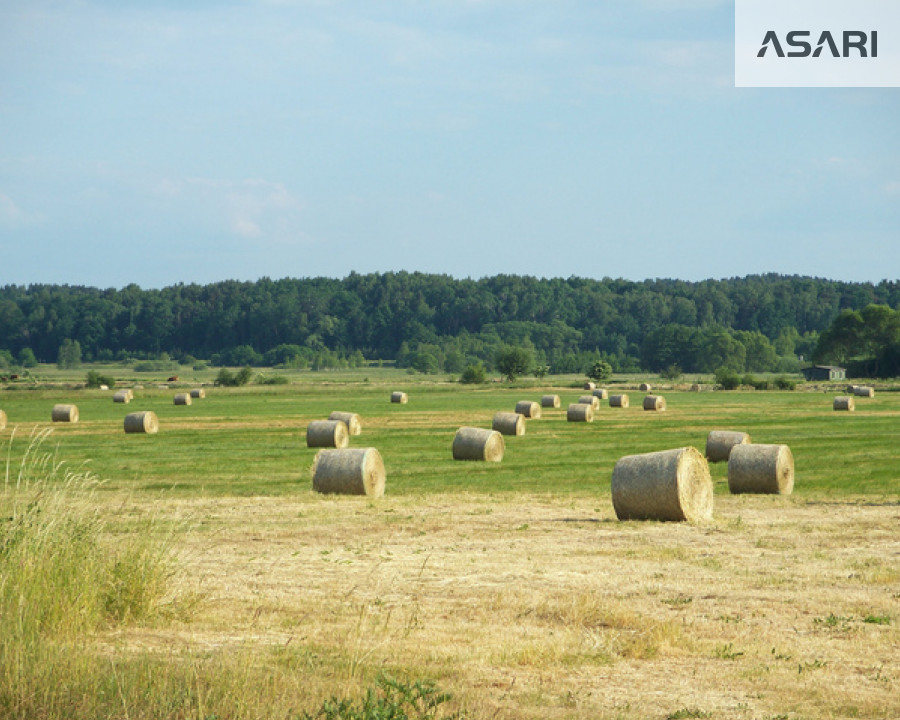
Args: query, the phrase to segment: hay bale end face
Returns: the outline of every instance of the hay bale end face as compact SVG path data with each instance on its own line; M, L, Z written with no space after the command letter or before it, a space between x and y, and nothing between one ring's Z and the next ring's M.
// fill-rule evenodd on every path
M190 396L195 399L204 399L206 396L205 389L201 388L195 388L190 391Z
M706 442L705 456L709 462L718 462L727 461L731 451L734 446L744 444L748 444L751 442L749 434L745 432L720 430L709 431Z
M154 434L158 432L159 428L158 418L153 411L142 411L128 414L124 420L124 429L125 433L135 433Z
M452 446L452 452L454 460L470 460L494 462L501 462L505 451L505 442L502 435L494 430L470 427L461 427L456 432Z
M643 398L643 410L648 411L666 411L666 401L662 396L648 395Z
M543 395L541 399L541 406L545 408L560 408L560 399L559 395L553 394Z
M598 397L592 394L590 395L580 396L578 400L578 404L583 404L588 405L594 410L598 410L600 406L600 402Z
M650 392L652 391L652 387L650 384L646 383L641 383L639 386L639 391L644 392Z
M500 412L495 414L492 423L492 429L504 435L520 436L525 434L525 416L517 412Z
M600 400L608 400L608 390L605 388L598 388L593 390L592 394Z
M787 445L769 444L734 445L728 460L728 484L731 493L791 494L794 484L794 463L792 453Z
M594 418L594 409L590 404L580 403L569 404L567 411L567 422L593 422Z
M541 406L539 403L531 401L524 400L516 403L515 412L531 419L541 419Z
M613 504L618 520L702 521L711 519L713 508L713 485L707 462L696 448L690 447L623 457L614 466L611 488Z
M307 427L306 437L307 447L334 448L346 448L349 443L349 433L347 425L341 420L322 420L310 422Z
M390 399L391 403L404 404L408 404L408 396L406 392L396 391L391 393Z
M834 398L833 405L833 410L838 411L855 411L855 405L853 397L847 396L839 396Z
M79 412L77 406L73 404L57 404L53 406L51 417L53 422L67 422L74 423L79 421Z
M313 472L313 489L319 493L361 495L377 498L384 496L386 480L385 467L380 453L374 448L356 448L352 449L328 449L319 451L314 461Z
M174 405L188 406L192 404L192 399L190 393L179 393L174 396Z
M116 403L122 403L127 404L133 399L133 395L132 390L120 390L115 392L113 396L113 401Z
M361 423L360 416L355 413L349 412L333 411L328 418L330 420L338 420L346 423L350 436L359 436L361 433Z
M610 395L609 400L609 406L612 407L624 408L628 408L630 403L628 394L617 394L615 395Z
M5 412L0 408L0 431L6 428L7 422L7 416Z

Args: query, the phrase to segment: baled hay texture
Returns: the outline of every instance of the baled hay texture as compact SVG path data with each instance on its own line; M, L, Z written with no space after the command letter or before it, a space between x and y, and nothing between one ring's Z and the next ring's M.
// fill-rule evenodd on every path
M77 406L73 404L58 404L53 406L51 418L53 422L69 422L73 423L78 422L79 416L79 412Z
M691 385L690 390L692 392L700 392L702 389L701 385L696 383Z
M525 434L525 416L517 412L499 412L494 415L492 425L492 429L504 435L510 435L519 436Z
M874 388L866 386L856 386L854 390L854 395L862 397L867 397L871 398L875 396L875 392Z
M627 394L618 394L616 395L610 395L609 400L609 406L611 407L628 408L630 403L629 398Z
M347 412L333 411L328 418L330 420L338 420L343 422L346 424L351 436L359 436L361 433L361 422L360 417L357 413Z
M384 464L378 449L366 448L320 450L316 456L313 469L313 490L322 493L364 495L376 498L384 496L386 477Z
M192 399L190 393L179 393L174 396L174 404L188 406L192 404Z
M600 400L604 400L608 399L608 390L605 388L597 388L591 393Z
M589 405L594 410L598 410L600 406L599 398L594 395L587 395L579 397L578 404L582 404Z
M751 442L749 434L745 432L720 430L714 430L709 432L707 437L705 454L708 462L718 462L727 461L731 451L734 446L744 444L748 444Z
M592 382L589 381L584 383L583 388L584 390L588 390L592 391L597 388L596 387L596 383Z
M206 396L205 389L201 388L195 388L190 391L190 397L197 399L204 399Z
M728 481L730 493L748 493L791 494L794 483L794 465L792 453L787 445L769 444L735 445L731 451L728 462Z
M153 434L158 432L159 426L158 419L155 413L151 411L142 411L128 414L124 419L124 429L125 433L142 433Z
M593 422L594 418L594 409L590 404L580 403L569 404L567 411L567 421L572 422Z
M6 429L5 428L7 424L7 416L5 412L1 409L0 410L0 430Z
M711 519L713 507L713 485L707 462L693 446L677 449L623 457L616 464L613 471L611 488L614 508L619 520L641 519L696 522Z
M133 399L132 392L129 390L119 390L114 393L113 398L114 403L122 403L127 404Z
M540 404L536 402L524 400L525 401L518 401L515 407L515 412L531 419L540 419L542 413Z
M473 460L495 462L502 461L505 449L505 442L502 435L498 431L471 427L461 427L457 431L452 444L452 452L454 460Z
M324 420L320 421L311 421L307 427L306 439L308 447L345 448L349 445L349 432L346 424L341 420Z
M836 411L855 411L855 405L853 397L847 396L839 396L834 398L833 405L833 409Z
M396 391L392 393L390 399L391 403L406 404L408 403L408 396L406 392Z
M652 391L652 386L649 384L645 383L641 383L639 386L639 391L644 392L648 392Z
M543 395L541 399L541 406L547 408L560 408L560 400L559 395L553 394Z
M643 398L643 409L646 411L666 411L666 402L663 396L648 395Z

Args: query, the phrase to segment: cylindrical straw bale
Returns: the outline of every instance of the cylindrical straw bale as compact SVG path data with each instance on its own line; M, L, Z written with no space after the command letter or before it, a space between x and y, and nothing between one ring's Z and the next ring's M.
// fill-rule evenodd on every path
M644 392L651 392L653 387L649 384L645 383L641 383L639 386L639 391Z
M505 449L505 442L502 435L494 430L470 427L461 427L457 431L453 441L452 450L454 460L477 460L495 462L502 461Z
M592 390L596 389L596 384L593 382L589 381L584 383L583 388L585 390L594 391Z
M7 424L7 416L5 412L1 409L0 410L0 430L6 429L5 428Z
M154 412L150 411L142 411L128 414L124 419L124 429L125 433L145 433L150 434L157 433L159 428L158 418Z
M192 404L192 399L190 393L179 393L174 396L174 404L188 406Z
M854 384L852 384L847 386L846 391L851 394L855 394L856 390L858 386Z
M748 444L751 442L749 434L745 432L721 430L712 430L707 436L705 453L706 457L709 462L716 462L727 461L732 448L737 445Z
M541 406L547 408L560 408L560 400L559 395L553 394L543 395L541 399Z
M731 493L754 493L791 494L794 483L794 465L792 453L787 445L771 444L735 445L731 451L728 462L728 484Z
M702 386L699 384L693 383L690 387L690 391L693 392L699 392L702 390Z
M131 390L124 389L116 391L113 396L113 402L118 403L128 404L133 398Z
M646 411L666 411L666 402L664 396L648 395L643 398L643 409Z
M855 411L855 405L853 397L847 396L838 396L834 398L833 405L833 409L836 411Z
M190 391L190 396L195 399L204 399L206 396L205 389L201 388L195 388Z
M406 392L396 391L392 393L390 399L391 403L406 404L408 403L408 396Z
M517 412L499 412L494 415L492 425L492 429L504 435L510 435L519 436L525 434L525 416Z
M871 398L875 396L875 392L874 388L866 386L856 386L854 390L854 395L862 397L867 397Z
M53 422L78 422L79 416L79 412L77 406L73 404L57 404L53 406L51 418Z
M384 464L378 449L366 448L320 450L316 456L313 469L313 490L322 493L364 495L376 498L384 496L386 477Z
M308 424L306 433L307 447L317 447L346 448L349 443L349 432L346 423L340 420L321 420L319 421L313 421Z
M605 400L608 399L608 390L605 388L598 388L592 391L592 393L594 396L601 400Z
M614 395L609 395L609 406L611 407L628 408L630 403L629 398L627 394L618 394Z
M361 434L361 423L360 416L355 413L349 412L333 411L328 418L330 420L336 420L343 421L347 426L350 436L357 436Z
M713 485L707 463L698 450L692 447L622 457L614 467L611 487L613 504L617 517L621 520L641 519L694 522L711 519L713 507Z
M582 404L589 405L594 410L598 410L600 406L600 402L598 397L594 395L585 395L578 398L578 404Z
M572 422L593 422L594 416L594 409L591 404L581 403L575 403L569 405L567 409L567 421Z
M536 419L540 419L542 413L540 404L536 402L524 400L525 401L518 401L515 407L515 412L524 416L527 418Z

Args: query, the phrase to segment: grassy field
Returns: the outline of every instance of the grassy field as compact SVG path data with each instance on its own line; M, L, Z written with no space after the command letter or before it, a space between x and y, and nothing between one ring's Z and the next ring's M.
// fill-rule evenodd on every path
M887 718L900 716L900 465L900 393L879 390L875 398L857 398L855 413L834 413L830 402L842 390L695 392L665 386L666 413L642 412L634 378L616 379L633 403L629 409L601 408L592 424L566 423L565 406L583 394L573 378L468 387L384 368L341 373L292 373L290 385L213 388L187 408L173 405L174 387L159 388L161 378L128 377L144 385L129 405L113 404L111 391L67 388L65 376L49 377L45 388L0 391L9 426L0 435L8 470L5 503L31 434L48 428L53 403L75 402L82 418L77 424L55 424L42 446L70 466L88 469L103 481L90 500L104 519L105 542L150 533L174 544L178 561L162 605L177 609L135 621L101 624L79 639L82 663L74 670L44 668L29 697L6 705L12 716L70 717L289 718L313 712L331 695L356 699L384 673L398 678L431 680L454 697L440 709L474 718ZM747 430L755 443L787 443L795 456L796 484L791 497L729 496L724 464L710 466L717 491L714 521L705 525L616 522L609 493L612 468L622 455L693 445L702 451L709 429ZM312 450L305 447L305 424L336 409L358 412L364 429L350 446L376 446L385 460L388 490L382 500L317 496L311 489ZM449 448L459 425L489 426L493 415L546 392L560 393L563 406L529 422L524 437L506 437L506 456L501 464L455 463ZM157 436L124 435L121 419L136 410L154 410L161 424ZM181 376L181 390L211 379L208 372ZM396 388L409 392L408 406L388 403Z

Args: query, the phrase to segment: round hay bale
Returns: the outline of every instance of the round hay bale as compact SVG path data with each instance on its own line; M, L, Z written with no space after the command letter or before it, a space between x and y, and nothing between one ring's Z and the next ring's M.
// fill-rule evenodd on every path
M594 410L598 410L600 406L600 402L598 397L594 395L587 395L583 396L580 396L578 400L578 404L582 404L589 405Z
M701 392L702 388L703 387L699 384L695 383L690 386L690 391L693 392Z
M622 457L615 465L612 476L612 500L617 517L621 520L640 519L695 522L711 519L713 507L713 485L707 462L695 447L683 448Z
M639 386L639 391L644 392L651 392L653 387L649 384L645 383L641 383Z
M357 413L347 412L335 411L329 414L328 419L341 421L345 423L351 436L359 436L361 433L361 422L360 417Z
M593 390L592 394L600 400L608 400L608 390L605 388L598 388Z
M114 403L119 403L128 404L133 398L132 391L125 389L127 390L119 390L114 393L113 398Z
M594 409L591 404L581 403L575 403L569 405L567 409L567 421L572 422L593 422L594 418Z
M457 431L452 444L452 452L454 460L474 460L494 462L502 461L505 449L505 442L502 435L494 430L470 427L460 427Z
M854 395L861 397L865 397L872 398L875 396L875 392L874 388L866 386L856 386L854 390Z
M847 386L846 391L851 394L855 394L856 390L859 386L854 384L852 384Z
M732 448L728 461L728 479L729 489L732 494L749 493L791 494L794 483L794 465L792 453L787 445L771 444L750 444L746 445L736 445Z
M833 405L833 410L838 411L855 411L855 405L853 397L847 396L838 396L834 398Z
M594 391L592 390L596 389L596 384L593 382L589 381L584 383L583 388L585 390Z
M341 420L321 420L310 422L307 427L306 437L307 447L346 448L349 443L349 431L347 425Z
M614 395L609 395L609 406L611 407L628 408L630 403L629 398L627 394L618 394Z
M53 407L51 416L53 422L69 422L73 423L78 422L79 416L79 412L77 406L73 404L57 404Z
M714 463L728 460L730 452L734 446L742 444L748 444L751 442L749 434L745 432L721 430L713 430L707 435L705 454L707 460Z
M5 412L0 408L0 431L6 428L7 422L7 416Z
M408 403L408 396L406 392L396 391L391 393L390 399L391 403L406 404Z
M140 433L153 434L158 432L159 426L158 419L155 413L151 411L132 412L124 417L124 429L125 433Z
M499 412L494 415L492 423L492 429L504 435L520 436L525 434L525 415L517 412Z
M190 391L191 398L198 399L204 399L206 396L205 389L201 388L195 388Z
M560 408L560 399L559 395L553 394L549 394L547 395L543 395L541 399L541 406L545 408Z
M542 413L540 403L524 400L516 403L515 412L531 419L540 419Z
M375 498L382 497L385 490L386 474L382 457L376 448L365 448L320 450L316 455L313 468L313 490L322 493L364 495Z
M192 404L192 399L190 393L179 393L174 396L174 404L179 405L188 406Z
M648 411L666 411L666 402L663 396L648 395L643 398L643 410Z

